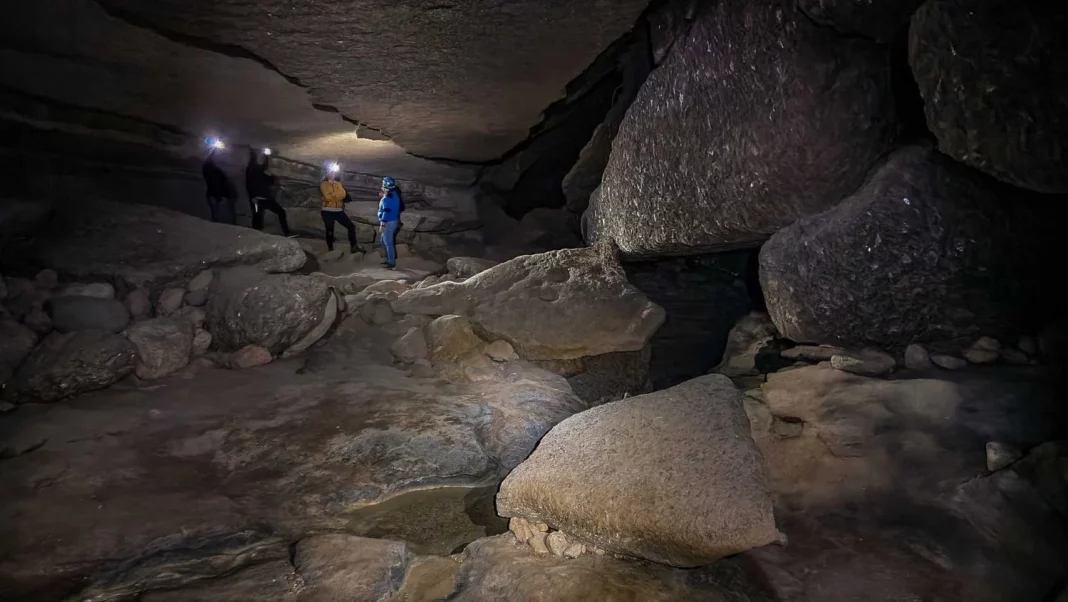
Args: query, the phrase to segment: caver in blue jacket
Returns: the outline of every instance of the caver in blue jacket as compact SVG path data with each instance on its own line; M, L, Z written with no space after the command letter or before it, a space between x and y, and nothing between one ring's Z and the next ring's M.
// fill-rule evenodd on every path
M385 191L385 192L380 202L378 210L378 222L382 224L399 220L399 216L401 208L401 202L399 194L396 189Z
M386 250L386 261L382 263L392 270L396 264L396 257L395 238L399 225L399 218L402 208L402 201L393 179L385 176L382 183L383 196L380 201L378 212L379 230L382 237L382 242Z

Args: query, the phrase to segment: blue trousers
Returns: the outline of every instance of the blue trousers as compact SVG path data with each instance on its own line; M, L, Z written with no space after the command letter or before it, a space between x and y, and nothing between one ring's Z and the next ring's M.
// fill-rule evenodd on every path
M386 260L389 265L396 265L396 255L395 236L399 225L399 221L386 222L382 235L382 242L386 250Z

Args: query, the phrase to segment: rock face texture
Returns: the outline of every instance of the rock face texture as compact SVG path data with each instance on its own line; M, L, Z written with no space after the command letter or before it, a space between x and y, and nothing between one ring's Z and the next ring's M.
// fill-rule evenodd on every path
M778 539L760 454L749 437L749 425L742 407L742 396L724 375L708 375L660 392L634 397L588 410L557 425L542 440L533 454L506 477L497 496L497 507L502 516L521 517L534 522L543 522L609 551L679 566L698 566Z
M794 341L901 347L918 340L968 338L985 333L1013 332L1027 317L1036 299L1031 277L1038 261L1040 230L1022 201L990 179L920 146L897 150L857 193L832 210L801 220L775 234L760 253L760 280L772 318L781 334Z
M583 218L586 241L614 239L627 256L683 255L755 245L798 218L825 210L853 192L889 144L894 113L889 88L888 59L875 43L841 37L832 30L815 25L788 0L757 3L730 0L703 7L685 39L678 41L665 62L646 80L612 144L612 153L601 184Z
M1068 8L1057 2L995 0L979 3L963 0L931 0L918 9L911 22L909 44L910 64L924 99L928 128L938 137L940 151L1010 183L1041 192L1068 192L1068 51Z
M7 382L18 367L34 348L37 342L37 336L32 330L14 320L7 318L0 318L0 385Z
M305 539L298 543L294 552L294 565L304 581L305 587L304 597L313 600L382 600L395 593L401 585L410 561L405 545L401 542L364 538L343 534L326 534Z
M459 577L459 591L448 600L459 602L583 602L592 601L693 602L766 602L774 599L759 580L747 575L729 559L709 567L684 571L650 563L636 563L605 556L586 556L571 560L544 553L538 555L527 546L517 546L510 534L474 541L465 549Z
M251 344L262 346L275 355L279 355L297 343L317 327L328 313L327 306L332 296L330 289L320 280L308 276L268 275L254 268L244 267L221 271L213 281L207 309L207 321L214 340L224 349L235 350Z
M817 22L828 25L845 34L859 34L883 42L889 42L907 24L914 11L922 4L924 0L869 0L862 2L851 0L799 0L798 4L803 11Z
M894 601L911 599L996 601L1042 599L1060 585L1068 542L1058 535L1065 526L1067 445L1049 440L1059 436L1061 427L1048 416L1063 416L1061 396L1047 387L1047 377L1033 372L1023 379L1003 379L990 367L944 380L939 378L872 379L821 366L810 366L767 375L767 381L747 403L753 436L765 460L770 483L777 496L776 517L790 543L784 548L770 546L744 554L764 575L776 575L777 599L789 599L799 592L801 599ZM1032 454L1004 470L988 476L986 447L991 440L1021 442ZM966 420L952 420L947 430L947 417L967 416ZM927 554L932 548L941 550L937 558Z
M100 201L86 201L63 207L38 237L29 258L74 279L119 281L132 288L165 284L171 281L194 277L208 266L252 265L269 272L290 272L299 269L305 262L304 252L295 240L267 235L250 229L208 222L180 213L146 205Z
M20 402L36 401L51 402L106 387L133 372L137 355L136 347L121 336L99 331L86 330L64 334L54 333L45 338L21 366L8 384L8 393Z
M138 377L144 379L157 379L185 367L191 357L194 338L194 325L184 318L157 318L136 323L126 333L128 339L137 347L138 355L135 372Z
M116 300L85 296L63 296L50 299L51 318L54 328L62 333L81 330L96 330L117 333L126 328L130 320L129 312L124 304Z
M189 36L212 48L220 44L242 49L270 63L282 73L311 85L312 102L333 107L349 118L368 124L417 155L476 161L493 160L524 139L541 112L559 96L559 91L592 62L599 52L631 28L648 2L632 0L611 3L523 0L504 11L488 0L464 5L402 5L376 0L319 4L312 10L294 10L284 3L248 4L236 0L197 6L169 0L148 6L126 0L107 0L105 8L136 23ZM323 40L336 36L338 31L375 32L374 36L353 35L343 44L322 45ZM400 72L415 74L402 83L394 79ZM422 40L417 51L407 47L412 39ZM342 75L335 67L341 63L347 66Z
M535 360L570 359L619 351L640 350L664 321L664 311L628 283L617 258L609 246L595 248L562 250L520 257L488 269L461 283L447 282L402 293L392 304L395 312L428 315L463 315L489 340L500 339L508 341L522 358Z

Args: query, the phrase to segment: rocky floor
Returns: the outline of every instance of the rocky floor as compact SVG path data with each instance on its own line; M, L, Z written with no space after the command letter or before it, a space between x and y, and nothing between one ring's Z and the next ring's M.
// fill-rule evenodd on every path
M320 532L341 532L408 541L413 552L447 555L470 541L506 528L491 509L494 485L555 422L583 408L561 378L530 367L514 366L505 380L462 386L411 376L389 365L388 333L371 331L357 316L342 324L329 342L305 357L238 372L194 365L175 376L145 384L130 382L59 405L23 407L0 422L0 481L12 485L4 491L0 590L4 599L35 600L129 600L143 591L178 587L279 557L277 552Z

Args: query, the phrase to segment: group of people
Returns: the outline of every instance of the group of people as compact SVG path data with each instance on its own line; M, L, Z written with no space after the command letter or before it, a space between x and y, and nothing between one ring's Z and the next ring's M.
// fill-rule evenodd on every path
M245 183L252 213L252 228L262 231L264 224L264 212L269 210L277 216L283 235L288 237L293 236L290 231L285 210L275 199L276 179L269 170L270 154L250 149L245 174ZM335 241L334 230L336 223L347 229L350 252L355 253L360 251L357 241L355 225L343 208L352 199L340 180L340 168L335 164L327 168L320 184L321 210L328 250L333 250ZM215 155L220 146L213 146L203 165L203 175L207 189L206 197L212 221L236 224L236 191L228 176L215 161ZM396 251L395 240L403 205L400 193L393 178L387 176L382 179L381 196L378 209L378 231L387 255L383 265L390 269L396 268Z

